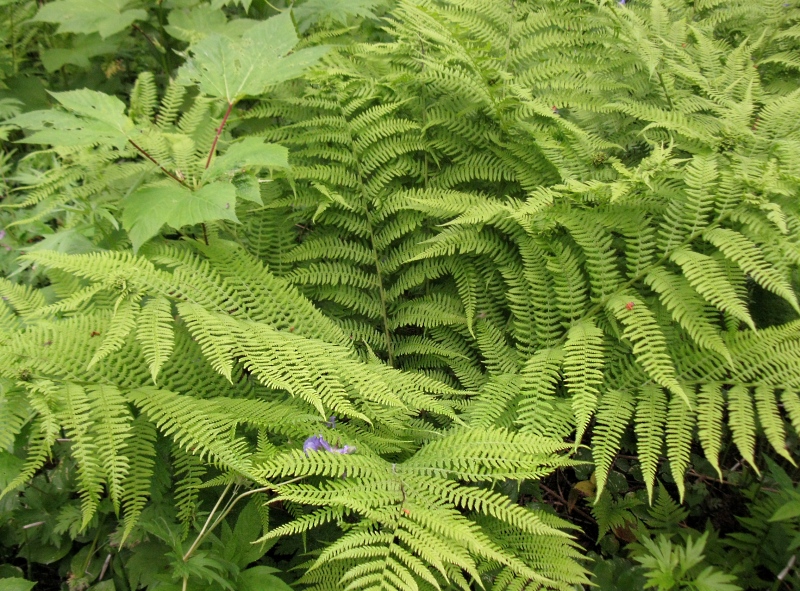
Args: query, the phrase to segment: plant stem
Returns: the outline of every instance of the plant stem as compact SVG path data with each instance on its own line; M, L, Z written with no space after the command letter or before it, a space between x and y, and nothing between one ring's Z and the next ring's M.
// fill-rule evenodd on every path
M164 71L165 76L169 79L169 68L165 56L165 51L157 45L153 39L138 25L134 23L131 25L133 29L139 32L159 55Z
M220 136L229 117L235 102L230 102L225 113L223 118L217 130L205 165L205 169L208 169L215 153L217 144Z
M229 483L225 488L216 503L206 520L197 537L192 545L182 558L185 563L190 557L204 537L210 523L216 511L233 484Z
M185 182L172 173L163 166L156 160L145 150L129 138L128 141L131 145L145 157L157 166L168 176L183 186L187 186Z
M208 238L206 225L204 221L201 225L202 225L203 235L205 245L208 246L209 244Z
M275 490L279 487L294 483L306 477L301 476L273 485L269 485L244 492L232 498L227 504L219 516L212 523L211 521L231 487L232 483L228 484L213 508L197 537L185 554L183 558L184 562L188 561L191 556L206 536L210 534L227 516L238 502L243 499L254 494ZM278 499L273 499L265 504L270 504Z

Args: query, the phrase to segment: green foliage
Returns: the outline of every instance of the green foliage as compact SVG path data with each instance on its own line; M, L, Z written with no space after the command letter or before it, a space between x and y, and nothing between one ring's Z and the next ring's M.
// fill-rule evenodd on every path
M800 423L800 308L797 297L800 167L798 6L781 2L634 0L622 2L451 0L256 2L24 2L5 2L0 138L3 142L0 259L0 422L3 541L29 563L60 563L74 589L297 589L468 590L577 589L595 582L602 588L719 590L790 587L800 511L793 476ZM703 522L714 510L731 517Z
M707 540L707 533L694 542L688 540L685 547L674 547L669 540L662 536L656 541L643 538L642 543L648 553L635 557L646 569L645 575L648 580L645 587L664 591L676 589L688 589L694 591L739 591L741 588L731 582L735 579L710 567L691 573L704 559L703 551Z

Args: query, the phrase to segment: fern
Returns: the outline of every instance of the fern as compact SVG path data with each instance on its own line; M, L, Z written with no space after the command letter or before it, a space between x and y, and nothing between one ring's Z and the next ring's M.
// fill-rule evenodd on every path
M599 534L638 523L637 499L612 500L607 479L622 445L635 447L657 528L682 515L665 491L654 494L659 465L665 457L682 501L696 448L722 476L721 452L729 435L744 460L759 470L758 448L795 462L787 443L800 426L800 322L764 321L751 294L768 291L797 313L799 151L796 23L772 0L765 9L739 0L599 2L455 0L401 0L396 3L299 3L294 14L309 35L298 41L288 11L263 23L235 20L250 32L192 36L177 81L159 89L160 75L139 74L127 102L92 90L55 93L56 109L21 113L10 120L26 143L46 147L26 157L2 206L16 215L7 232L54 232L17 259L24 268L0 282L0 444L25 439L26 463L5 494L30 480L45 464L57 439L69 439L80 501L79 529L90 526L106 494L121 519L120 540L134 542L136 528L148 518L152 479L168 482L184 539L207 508L204 490L225 485L221 500L258 494L263 511L281 501L281 514L263 540L302 535L303 551L293 558L308 589L571 589L587 580L568 522L502 492L575 464L567 456L591 441ZM273 68L247 67L253 47L283 39ZM388 10L379 30L370 22L379 4ZM209 64L211 45L226 57Z

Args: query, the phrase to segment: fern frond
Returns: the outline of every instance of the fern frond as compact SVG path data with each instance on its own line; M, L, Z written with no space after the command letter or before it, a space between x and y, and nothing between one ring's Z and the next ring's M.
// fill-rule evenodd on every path
M173 320L171 303L165 297L159 296L147 300L143 305L136 321L136 336L148 365L154 384L159 372L164 364L171 356L174 346L174 335L172 327Z
M592 453L595 465L595 477L597 488L596 498L600 499L606 484L609 471L619 450L623 434L631 417L634 413L635 399L626 392L618 390L612 390L607 392L602 396L596 417L596 424L593 432L592 443Z
M786 445L784 423L779 411L775 396L774 388L766 385L760 385L755 388L754 393L755 404L758 414L758 420L770 444L772 445L776 452L785 458L794 465L795 463L788 450Z
M580 442L583 434L596 407L599 387L603 379L602 368L604 363L603 344L603 332L591 321L582 321L572 326L569 331L564 346L564 359L563 364L564 380L571 398L576 419L577 429L576 442Z
M130 436L125 450L129 459L128 471L123 486L122 505L124 518L122 537L120 543L121 547L136 525L150 495L155 462L155 445L156 433L155 426L140 415L130 423Z
M696 418L694 395L693 389L686 391L688 399L674 396L670 398L666 422L666 441L667 457L669 458L670 470L679 492L680 501L683 502L685 491L684 475L690 464L691 447Z
M634 427L637 437L637 449L642 468L642 472L648 492L648 497L651 503L653 498L653 485L664 441L664 430L667 411L667 400L662 388L657 386L644 386L640 392L636 407L636 421Z
M755 330L755 325L747 309L727 277L721 265L711 257L684 248L671 253L670 259L680 266L689 282L696 291L719 309L726 312Z
M729 420L733 440L743 457L754 469L758 473L759 471L754 457L756 433L755 418L755 410L749 389L736 383L727 393L728 402Z
M88 365L89 369L101 360L120 349L128 336L134 328L139 311L139 302L140 298L139 294L128 295L122 294L115 305L114 313L108 326L102 342L94 354Z

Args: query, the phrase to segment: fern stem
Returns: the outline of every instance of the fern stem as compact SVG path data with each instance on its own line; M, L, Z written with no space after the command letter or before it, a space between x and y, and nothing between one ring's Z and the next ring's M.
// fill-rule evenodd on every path
M394 358L388 319L387 302L380 258L376 247L374 230L370 214L369 204L371 200L366 188L364 181L364 177L361 165L360 155L356 149L352 131L348 124L349 145L351 153L355 159L360 191L364 204L365 215L370 236L370 245L373 255L375 269L378 281L378 285L381 308L381 315L389 365L394 366Z
M298 482L307 476L298 476L298 477L276 484L253 489L232 497L226 505L218 517L211 524L211 521L225 496L226 496L233 483L228 484L213 508L197 537L191 546L187 551L183 558L184 562L188 561L191 556L204 539L226 518L236 504L242 499L255 494L263 492L274 491L279 487ZM264 504L267 505L277 501L277 497Z
M131 139L129 137L128 141L131 145L145 157L157 166L168 176L183 186L188 187L186 183L168 170L162 165L145 150Z
M216 503L205 522L194 542L187 551L183 557L184 562L188 561L191 556L204 538L207 531L210 531L208 527L214 515L225 497L232 486L232 483L228 483Z
M665 84L661 73L657 71L656 73L661 87L663 91L671 110L674 110L674 105Z
M205 164L205 169L208 169L215 153L217 144L223 130L232 111L232 109L235 103L234 102L230 102L219 126L216 130L216 133Z
M388 362L390 366L394 365L393 349L389 327L386 296L384 287L382 270L377 250L375 244L375 239L374 232L371 221L369 219L369 213L367 213L368 227L369 227L371 248L373 254L375 267L379 285L379 293L381 305L381 313L387 350Z

